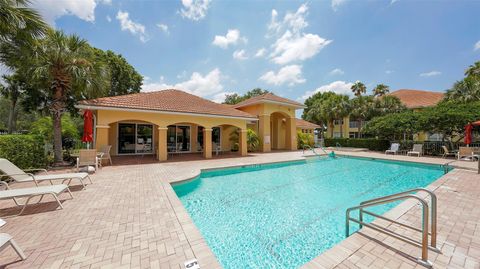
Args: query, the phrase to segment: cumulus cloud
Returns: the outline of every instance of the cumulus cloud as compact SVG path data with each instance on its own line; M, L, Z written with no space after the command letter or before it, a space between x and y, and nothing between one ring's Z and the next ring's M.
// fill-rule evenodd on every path
M120 23L122 32L123 31L128 31L134 35L138 36L142 42L146 42L148 39L147 34L146 36L145 26L139 23L132 21L129 17L129 13L127 12L118 11L116 18Z
M206 15L208 8L209 8L210 0L182 0L182 4L183 6L180 11L181 16L185 18L187 18L191 20L198 21L204 18Z
M336 68L332 70L329 73L329 75L333 76L338 75L343 75L345 72L339 68Z
M306 82L306 81L302 76L302 66L298 65L289 65L284 67L283 67L276 73L273 71L269 71L262 75L259 79L269 84L274 85L282 85L287 84L290 86Z
M480 40L477 42L476 43L474 46L474 51L480 50Z
M249 58L246 55L246 54L245 50L241 49L243 50L238 50L234 51L233 56L234 59L241 60L245 60Z
M145 92L172 88L182 90L199 96L206 97L223 91L223 86L221 83L221 73L219 69L215 68L207 74L203 75L198 72L193 72L189 79L175 84L171 84L165 83L162 76L159 82L149 83L145 83L142 87L142 91Z
M422 73L420 73L420 76L423 77L428 77L437 76L443 74L439 71L434 71L436 70L428 72Z
M258 52L255 53L255 57L257 58L262 57L266 54L266 49L264 48L262 48L256 51Z
M240 32L238 29L230 29L226 32L228 33L224 36L218 35L215 36L213 41L212 44L219 47L224 49L228 48L229 45L235 45L241 41L245 42L246 44L247 40L245 37L241 37Z
M282 21L278 20L278 13L276 10L272 10L272 17L269 25L268 26L269 34L266 36L277 36L277 39L271 47L273 51L269 56L272 61L278 64L285 64L297 61L302 61L314 56L323 48L333 41L320 37L319 35L310 33L304 33L304 29L309 25L306 19L308 12L308 6L304 4L298 8L296 12L287 12Z
M308 91L299 99L304 100L305 100L309 97L318 92L333 92L338 94L351 95L352 95L351 86L352 88L353 83L351 82L340 81L336 81L329 84L323 85L312 91Z
M159 24L158 22L157 27L166 34L168 35L170 32L169 33L169 29L168 25L160 23Z
M90 22L94 22L95 18L94 13L97 3L102 1L89 0L77 1L69 1L47 0L40 1L32 1L32 7L36 9L50 25L55 25L55 20L65 15L72 15L77 17L85 21Z
M332 0L331 2L331 6L334 11L337 11L339 6L345 3L347 1L345 0Z

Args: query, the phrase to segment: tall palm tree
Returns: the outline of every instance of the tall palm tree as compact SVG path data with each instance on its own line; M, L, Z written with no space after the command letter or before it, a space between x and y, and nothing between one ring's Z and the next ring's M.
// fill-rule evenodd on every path
M362 82L358 81L357 81L352 85L351 89L355 96L361 96L361 95L366 93L366 87Z
M31 2L28 0L0 0L0 42L7 41L13 36L16 36L20 32L30 35L32 37L38 37L44 34L44 33L48 27L47 25L37 11L27 7Z
M478 76L480 79L480 61L478 61L473 64L474 65L470 65L468 69L465 71L465 75L468 77L473 77Z
M35 44L30 55L32 62L27 69L29 73L35 81L42 82L43 93L48 100L48 107L53 120L54 142L54 160L57 164L63 162L62 151L61 117L66 110L68 105L75 96L87 97L94 97L102 94L106 91L107 77L104 66L94 60L93 51L86 41L75 35L67 35L60 31L50 30L44 38Z
M26 89L26 83L16 74L12 75L3 75L2 77L6 84L0 90L1 94L10 101L10 109L8 119L8 133L11 133L16 130L16 116L18 112L17 104L21 96Z
M480 100L480 79L476 79L475 77L468 77L460 81L455 82L455 83L451 89L447 90L445 98L447 100L463 102L463 103Z
M351 100L351 117L355 118L359 123L359 134L360 138L362 136L362 132L363 126L364 121L369 119L375 115L375 109L374 100L372 96L359 96Z
M388 86L384 84L378 84L373 90L373 95L376 97L380 97L385 95L390 92L389 86Z

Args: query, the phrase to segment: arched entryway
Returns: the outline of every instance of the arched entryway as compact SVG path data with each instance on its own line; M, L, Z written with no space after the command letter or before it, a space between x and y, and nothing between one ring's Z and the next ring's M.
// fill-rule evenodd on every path
M287 120L289 117L287 114L279 112L275 112L270 115L271 142L271 150L282 150L287 149Z

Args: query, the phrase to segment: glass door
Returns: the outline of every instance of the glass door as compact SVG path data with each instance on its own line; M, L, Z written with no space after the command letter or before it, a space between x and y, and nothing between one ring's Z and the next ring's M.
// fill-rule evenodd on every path
M135 153L153 153L153 127L152 125L144 124L138 124L137 127L137 152Z
M121 154L130 154L135 153L136 145L136 141L135 137L136 135L136 124L119 123L118 132L118 153Z
M177 140L177 152L189 152L190 150L190 126L177 126L176 130Z

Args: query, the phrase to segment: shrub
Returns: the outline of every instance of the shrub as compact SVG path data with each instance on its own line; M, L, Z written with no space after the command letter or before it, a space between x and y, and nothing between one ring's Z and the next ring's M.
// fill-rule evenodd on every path
M314 145L314 139L313 134L307 133L303 133L300 131L298 131L297 134L297 148L299 149L303 149L303 147L309 145L307 146L313 147Z
M4 158L7 159L19 167L23 169L34 168L41 168L46 166L47 162L47 158L45 153L43 140L41 137L32 135L0 135L0 158Z
M371 139L359 138L355 139L343 138L326 138L325 141L325 146L327 147L336 146L337 143L344 147L365 148L376 151L384 151L390 147L390 143L389 140L383 139Z
M62 118L62 144L65 149L70 149L74 147L75 143L80 137L79 132L77 128L77 123L66 113ZM32 124L31 133L39 136L43 138L45 142L53 144L53 123L51 117L43 117L38 120Z

